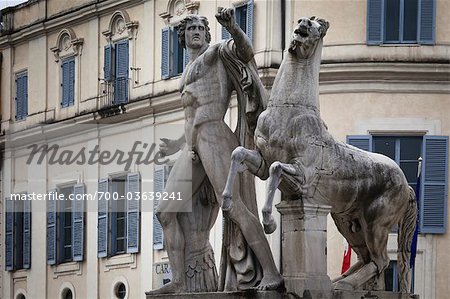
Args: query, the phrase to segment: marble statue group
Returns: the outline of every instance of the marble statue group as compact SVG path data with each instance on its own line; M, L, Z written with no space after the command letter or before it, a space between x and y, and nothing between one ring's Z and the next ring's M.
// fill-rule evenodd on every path
M415 226L417 214L415 195L397 164L385 156L364 151L333 139L320 115L319 102L319 74L323 41L329 26L327 21L316 17L300 18L293 31L291 40L275 79L269 97L259 78L251 42L235 22L233 9L221 7L216 15L217 21L228 30L232 38L211 46L208 20L204 17L189 14L181 23L178 29L180 42L188 51L190 60L183 73L180 87L181 99L185 115L185 133L179 140L165 140L160 149L168 155L175 152L174 148L183 148L169 176L166 188L167 193L181 192L182 198L192 206L192 212L187 213L177 209L171 201L161 202L157 209L157 216L164 230L166 246L172 270L172 282L147 294L247 290L284 290L284 279L276 267L265 233L272 233L278 228L271 213L275 190L280 188L284 199L331 205L331 215L339 231L346 239L358 256L358 261L345 273L333 281L334 289L354 290L383 288L383 271L388 267L387 243L388 235L394 225L398 224L398 258L401 292L409 292L409 249ZM213 251L209 241L209 232L216 220L220 207L225 217L223 245L220 268L217 274ZM268 190L260 224L254 186L254 175L268 182ZM233 90L237 94L238 124L234 133L224 121ZM186 169L192 169L192 185L187 188L181 183L187 179Z

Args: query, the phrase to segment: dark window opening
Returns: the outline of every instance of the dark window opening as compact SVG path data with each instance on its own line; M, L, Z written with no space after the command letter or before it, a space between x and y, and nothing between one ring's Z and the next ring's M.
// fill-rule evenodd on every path
M121 299L125 298L126 294L126 287L123 283L119 283L116 287L115 294L117 298Z

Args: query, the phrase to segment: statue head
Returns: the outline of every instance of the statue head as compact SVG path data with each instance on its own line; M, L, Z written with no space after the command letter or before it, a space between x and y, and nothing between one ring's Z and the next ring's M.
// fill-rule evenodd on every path
M321 39L325 36L327 31L329 27L329 22L323 19L314 17L308 18L304 17L299 19L297 24L294 29L291 42L289 49L289 53L297 53L304 58L308 57L313 53L316 46Z
M204 41L208 44L210 43L211 39L209 24L209 23L206 17L191 14L191 15L186 16L180 23L177 27L178 37L181 44L183 48L186 48L186 32L189 28L189 25L202 25L204 29Z

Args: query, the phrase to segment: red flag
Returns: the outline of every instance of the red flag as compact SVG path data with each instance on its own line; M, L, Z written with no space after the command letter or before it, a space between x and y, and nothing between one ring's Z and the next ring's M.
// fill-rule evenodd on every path
M344 240L344 247L345 245L344 252L343 261L342 265L341 274L345 273L350 267L351 263L351 247L345 239Z

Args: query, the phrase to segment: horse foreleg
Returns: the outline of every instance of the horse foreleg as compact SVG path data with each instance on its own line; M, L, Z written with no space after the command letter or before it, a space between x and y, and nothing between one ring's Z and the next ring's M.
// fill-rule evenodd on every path
M276 229L277 225L272 215L273 201L275 193L279 185L283 174L288 175L297 175L299 172L297 168L293 164L289 164L283 163L277 161L272 164L269 169L269 182L268 191L266 199L265 204L262 210L262 215L263 217L262 222L264 226L265 233L269 234L273 233Z
M249 150L239 145L232 153L231 158L231 164L228 175L225 187L222 195L223 201L222 209L226 211L231 208L233 189L235 179L238 173L241 173L248 169L252 174L264 179L267 178L267 168L263 159L261 155L258 151L254 150Z

